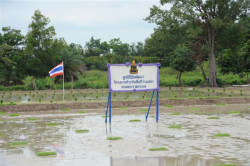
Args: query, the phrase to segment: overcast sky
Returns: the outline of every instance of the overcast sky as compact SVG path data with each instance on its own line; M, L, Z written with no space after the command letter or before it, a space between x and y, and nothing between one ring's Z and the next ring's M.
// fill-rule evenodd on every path
M39 9L42 13L44 15L50 19L50 26L54 26L58 37L64 37L68 44L72 42L83 45L90 40L92 35L96 39L101 39L101 41L108 41L114 38L120 38L122 42L132 43L133 42L142 42L153 33L153 30L156 24L151 24L143 20L143 19L149 15L150 9L154 4L158 5L160 0L81 0L38 0L0 0L0 24L1 28L4 26L9 26L12 28L21 30L23 35L27 34L28 26L31 22L31 18L35 10Z

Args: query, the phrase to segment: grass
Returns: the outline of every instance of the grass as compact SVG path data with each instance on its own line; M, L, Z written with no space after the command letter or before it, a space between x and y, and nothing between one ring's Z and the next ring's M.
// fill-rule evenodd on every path
M218 133L213 135L216 137L227 137L231 135L227 133L226 133Z
M167 127L169 128L182 128L181 125L171 125L169 126Z
M29 121L34 121L39 119L35 117L34 117L30 117L26 119Z
M140 109L140 112L147 112L149 110L147 109Z
M47 126L57 126L62 124L58 123L54 122L55 123L48 123Z
M128 109L128 107L127 106L124 106L120 107L120 109Z
M134 120L129 120L129 122L140 122L142 120L136 119L132 119Z
M78 113L82 114L87 113L86 111L79 111Z
M0 134L0 137L2 137L2 134Z
M240 111L229 111L228 114L240 114Z
M68 112L72 109L66 108L68 109L62 109L62 111L67 112Z
M90 131L86 129L78 129L74 131L77 133L88 133Z
M200 110L200 108L196 107L190 107L189 110L192 111L196 111Z
M0 103L0 106L11 105L16 105L16 103L12 102L8 102L10 103Z
M117 140L124 139L122 137L107 137L107 140Z
M225 106L227 104L223 103L216 103L217 106Z
M57 155L57 153L55 152L39 152L35 155L40 156L50 156Z
M167 151L168 149L164 147L161 147L157 148L149 148L149 151Z
M25 142L11 142L10 145L13 146L18 146L27 145L29 143Z
M16 113L12 113L14 114L9 114L9 116L13 117L18 116L20 115Z
M219 117L209 117L206 119L219 119Z
M170 108L174 107L175 106L168 104L166 105L164 106Z
M175 112L170 115L181 115L181 113L177 112Z
M0 111L0 116L2 114L6 114L6 112L4 111Z

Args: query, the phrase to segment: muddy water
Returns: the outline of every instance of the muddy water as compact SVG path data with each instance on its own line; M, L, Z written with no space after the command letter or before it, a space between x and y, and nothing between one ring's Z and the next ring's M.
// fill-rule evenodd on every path
M44 166L78 166L80 165L125 166L129 165L144 166L211 166L219 164L234 164L240 166L245 166L250 165L250 114L226 114L206 115L184 114L174 116L169 113L161 113L159 123L155 123L155 117L151 114L147 123L143 114L133 115L114 115L112 118L112 125L105 125L103 115L91 113L93 114L64 114L32 115L32 117L38 117L37 121L28 121L27 119L31 115L25 114L15 117L10 117L6 115L0 115L0 165L9 166L25 166L29 165ZM57 152L57 156L45 157L37 157L36 152L53 151ZM10 143L16 141L25 141L29 144L21 146L11 146ZM150 151L147 149L156 147L166 147L169 151ZM78 134L74 131L77 129L88 129L90 133ZM112 141L106 139L110 136L118 136L123 138L122 140ZM215 133L229 133L230 137L214 137ZM171 125L181 125L181 129L167 128ZM56 126L48 126L47 124L53 122L60 123ZM220 119L206 119L210 116L216 116ZM128 122L132 119L140 119L140 122Z

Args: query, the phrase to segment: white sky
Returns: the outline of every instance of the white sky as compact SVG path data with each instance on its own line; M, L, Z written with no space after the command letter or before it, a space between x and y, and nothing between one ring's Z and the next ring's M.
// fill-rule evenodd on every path
M54 26L57 34L56 37L63 37L69 43L73 42L78 44L85 45L86 42L90 40L92 35L96 39L101 39L101 41L108 41L114 38L120 38L122 42L126 42L129 43L143 41L153 33L153 29L157 26L142 20L150 14L150 8L154 4L158 5L160 0L81 0L5 0L0 0L0 29L4 26L9 26L15 29L21 30L23 35L27 34L28 26L31 22L31 18L33 15L35 10L40 9L43 15L50 18L50 26Z

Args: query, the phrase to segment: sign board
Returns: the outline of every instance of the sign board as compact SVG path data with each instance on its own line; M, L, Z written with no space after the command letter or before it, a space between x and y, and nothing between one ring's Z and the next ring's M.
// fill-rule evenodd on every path
M109 64L107 65L108 69L109 79L109 91L112 92L118 92L135 91L133 92L140 91L155 91L153 90L159 91L159 68L160 64L159 63L153 64L144 64L140 63L137 65L133 62L131 65L128 61L126 64Z

